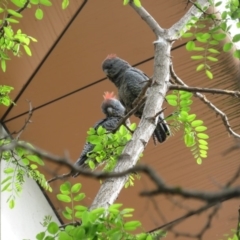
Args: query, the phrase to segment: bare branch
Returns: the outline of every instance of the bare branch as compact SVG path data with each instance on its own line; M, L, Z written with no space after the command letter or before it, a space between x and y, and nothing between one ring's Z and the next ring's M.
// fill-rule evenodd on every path
M11 135L13 135L17 134L16 138L14 139L18 140L22 133L26 128L29 123L31 123L31 118L33 114L33 110L32 105L30 101L26 100L29 104L29 108L28 117L25 121L24 125L23 126L19 131L11 133Z
M61 175L59 175L47 181L49 183L53 182L53 181L61 179L59 180L61 180L71 176L72 172L69 172L69 173Z
M177 237L182 236L180 237L191 238L195 238L201 240L203 236L206 232L211 226L212 220L213 218L216 214L219 209L220 205L219 204L215 206L212 211L208 216L208 218L206 222L202 228L199 232L200 233L194 234L180 232L174 231L176 230L171 230L175 235Z
M211 102L202 94L198 92L196 92L195 95L210 108L217 113L218 116L219 114L228 132L232 135L237 138L240 138L240 135L235 132L231 127L227 116L218 108ZM183 86L188 87L176 74L173 68L173 67L172 63L170 66L170 70L172 78L179 84Z
M146 23L155 34L158 39L159 37L159 36L163 35L165 30L159 26L159 25L151 15L142 7L136 7L132 0L130 2L131 7L137 12L137 13Z
M181 32L185 32L188 30L186 26L186 25L192 18L194 16L198 18L203 14L200 10L195 7L197 6L192 6L184 16L169 29L168 32L170 39L178 39L180 36L180 30ZM210 4L208 0L198 0L198 4L202 6L203 7L209 7Z
M186 86L174 85L170 85L169 88L169 90L179 90L191 92L199 92L215 94L228 95L235 97L240 97L240 91L236 91L226 90L210 88L204 88L194 87Z

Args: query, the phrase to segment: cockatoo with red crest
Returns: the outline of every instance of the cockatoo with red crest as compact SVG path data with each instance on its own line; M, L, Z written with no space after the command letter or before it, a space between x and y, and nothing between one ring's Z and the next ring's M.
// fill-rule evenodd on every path
M125 114L125 109L123 105L121 103L115 96L113 92L105 92L103 96L104 97L104 101L102 103L101 108L106 117L98 122L92 127L96 130L101 126L107 130L107 131L111 131L115 129L117 126L119 122ZM87 154L91 152L95 146L95 145L92 144L88 142L86 142L82 151L79 158L78 159L74 165L79 166L85 169L89 169L89 167L86 161L88 158ZM72 173L73 177L75 177L79 175L79 173ZM95 165L99 164L96 161Z
M138 69L133 67L126 61L118 57L114 54L109 54L102 64L102 68L105 73L111 82L113 82L118 89L118 96L120 101L126 109L128 111L133 108L132 104L141 92L144 87L149 79L149 78L145 73ZM164 118L164 114L162 112L158 117L157 125L155 130L154 135L160 143L164 142L170 134L170 130ZM144 105L134 114L141 119L144 107ZM148 89L146 93L148 95Z

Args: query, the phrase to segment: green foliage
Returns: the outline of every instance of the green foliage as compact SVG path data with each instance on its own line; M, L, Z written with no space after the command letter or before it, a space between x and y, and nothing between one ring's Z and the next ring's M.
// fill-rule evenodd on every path
M52 2L49 0L11 0L11 2L16 8L21 9L21 11L8 8L8 1L2 1L0 5L0 54L1 68L4 73L6 70L6 62L11 59L9 56L11 52L13 55L18 57L22 55L22 50L29 56L33 56L30 48L30 42L37 42L36 39L24 33L19 29L15 32L13 29L12 24L18 24L23 17L22 12L27 8L36 8L35 13L35 19L39 20L43 19L44 15L43 7L41 6L47 7L52 6ZM69 0L62 0L62 9L66 9L69 4Z
M237 231L236 229L231 229L231 234L227 233L228 234L224 234L224 238L218 239L221 240L239 240L239 234L240 224L238 223Z
M105 163L105 167L104 167L103 171L110 172L113 170L121 153L122 153L123 149L132 136L126 127L122 125L116 133L109 132L101 126L97 129L91 128L89 129L88 134L87 141L95 146L93 150L88 154L88 159L86 162L93 171L96 167L96 165L100 165ZM134 185L134 174L131 174L125 186L126 187ZM133 131L137 126L134 122L129 128Z
M10 92L14 89L13 87L4 85L0 85L0 105L2 104L6 106L11 106L9 105L13 103L13 102L10 98L9 96Z
M9 197L7 201L10 209L14 208L16 196L19 196L23 189L23 185L27 177L33 179L39 183L45 190L52 191L51 187L49 185L46 180L44 175L40 173L38 169L38 165L44 166L44 162L38 156L33 154L27 150L19 147L17 147L13 150L7 150L2 152L2 160L7 162L7 167L3 170L5 175L1 183L1 190L2 192L6 191L10 193ZM7 139L0 139L0 146L11 144L15 140Z
M170 126L173 126L173 131L179 130L182 125L184 128L184 137L183 135L185 145L190 148L192 153L198 164L202 164L202 159L207 157L208 145L207 139L210 137L204 132L208 129L204 125L202 120L196 120L196 114L189 114L191 109L190 106L193 102L191 99L193 95L192 93L184 91L180 91L174 90L172 93L166 96L168 103L172 106L176 107L175 113L167 119L170 120Z
M225 3L226 10L222 13L220 19L215 13L203 15L200 19L194 17L187 23L186 28L192 31L184 33L184 31L181 32L181 36L184 38L195 38L197 41L189 41L186 45L187 51L196 52L191 57L191 59L195 60L200 62L197 66L196 71L205 71L206 76L210 79L213 79L213 75L211 71L211 64L218 61L218 54L221 54L216 48L220 43L221 41L226 40L230 30L233 24L228 20L235 20L240 18L240 14L239 1L235 0L230 0ZM229 52L233 47L234 43L240 41L240 33L238 33L233 36L232 40L228 40L228 42L223 45L223 52ZM224 3L220 1L210 1L211 6L217 7ZM234 50L233 56L240 59L240 50ZM200 11L204 12L207 9L203 9L200 5L196 4ZM235 24L240 27L239 21L236 21ZM212 24L210 28L206 28L210 25L208 24Z
M139 0L133 0L134 5L138 7L141 7L141 1ZM130 0L123 0L123 4L124 6L128 4L129 4Z
M150 234L146 233L135 234L129 233L141 227L141 222L133 220L126 222L126 218L132 217L133 208L120 209L123 205L118 203L112 205L107 209L99 208L89 211L87 207L78 204L85 196L85 194L80 192L81 188L81 184L79 183L73 185L69 182L65 182L60 187L60 193L56 197L62 202L66 203L66 199L70 199L69 205L65 206L65 210L62 212L64 217L68 220L72 220L70 224L64 227L59 227L56 222L54 222L50 216L46 216L42 224L45 230L36 235L37 240L49 239L54 240L75 240L84 239L113 240L117 239L132 240L140 240L159 239L167 234L161 230ZM83 196L78 199L75 198L78 196Z

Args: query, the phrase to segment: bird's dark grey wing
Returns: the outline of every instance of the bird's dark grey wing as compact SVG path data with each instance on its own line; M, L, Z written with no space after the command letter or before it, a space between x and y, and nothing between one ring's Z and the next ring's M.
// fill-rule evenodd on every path
M127 84L127 88L129 92L129 95L130 93L133 99L137 98L141 91L143 87L147 84L147 80L149 79L143 72L138 69L134 68L129 68L125 73L124 78L125 76L125 81L123 81Z

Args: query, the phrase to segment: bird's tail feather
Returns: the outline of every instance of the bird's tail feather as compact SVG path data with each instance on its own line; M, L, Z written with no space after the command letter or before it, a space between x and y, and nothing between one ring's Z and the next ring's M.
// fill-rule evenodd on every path
M156 128L154 132L154 134L158 141L159 142L161 143L165 141L170 134L170 129L166 122L163 118L164 117L159 116L158 121Z

